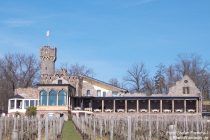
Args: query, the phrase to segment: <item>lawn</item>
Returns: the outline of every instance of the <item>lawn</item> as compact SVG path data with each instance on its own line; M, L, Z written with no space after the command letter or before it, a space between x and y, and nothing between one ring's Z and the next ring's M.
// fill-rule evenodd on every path
M82 137L79 132L75 129L73 124L72 121L66 121L64 124L64 126L62 132L62 140L82 140Z

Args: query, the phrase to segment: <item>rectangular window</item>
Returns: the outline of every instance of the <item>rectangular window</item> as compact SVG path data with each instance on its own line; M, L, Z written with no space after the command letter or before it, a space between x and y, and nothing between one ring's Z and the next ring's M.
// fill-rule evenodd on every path
M17 100L16 103L16 108L18 109L22 109L22 100Z
M189 87L183 87L183 94L190 94L190 92Z
M29 100L25 100L24 103L24 107L25 109L29 107Z
M62 84L62 80L58 80L58 84Z
M97 96L100 97L101 97L101 90L97 90Z
M115 97L118 96L118 92L114 92L113 90L112 95L113 96Z
M30 106L35 106L35 100L30 100Z
M90 96L90 90L87 90L86 96Z
M107 96L106 95L106 92L103 92L103 97Z
M15 101L14 100L10 100L10 109L14 109L14 103Z

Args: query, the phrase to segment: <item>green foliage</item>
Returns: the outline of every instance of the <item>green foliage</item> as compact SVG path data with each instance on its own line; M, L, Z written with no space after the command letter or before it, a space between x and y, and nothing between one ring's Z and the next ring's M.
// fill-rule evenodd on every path
M29 117L34 116L36 115L36 107L28 107L26 111L26 116L31 116Z
M62 137L61 135L62 138L60 139L65 140L82 140L82 137L78 131L76 130L72 121L66 121L65 123L64 121L64 126L62 132Z

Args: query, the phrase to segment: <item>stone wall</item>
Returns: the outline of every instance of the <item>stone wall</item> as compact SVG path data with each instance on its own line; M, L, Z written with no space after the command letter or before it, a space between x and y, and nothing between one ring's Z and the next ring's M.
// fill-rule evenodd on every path
M50 48L49 46L45 46L41 48L40 51L41 67L41 75L50 75L55 73L55 69L56 53L56 48Z
M188 76L186 76L188 75L184 76L181 80L176 82L176 84L169 89L168 97L169 96L200 96L201 92L199 90L196 86L192 79ZM183 87L189 87L189 94L183 94Z
M15 89L15 95L18 94L25 98L26 99L38 99L39 92L38 88L17 88L19 89Z

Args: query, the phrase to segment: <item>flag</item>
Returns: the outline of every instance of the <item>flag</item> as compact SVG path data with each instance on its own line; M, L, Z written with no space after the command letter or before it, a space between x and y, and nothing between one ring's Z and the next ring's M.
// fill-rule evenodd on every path
M49 29L46 33L46 37L49 37L50 33Z

